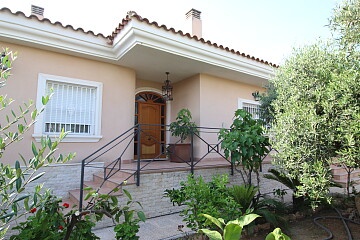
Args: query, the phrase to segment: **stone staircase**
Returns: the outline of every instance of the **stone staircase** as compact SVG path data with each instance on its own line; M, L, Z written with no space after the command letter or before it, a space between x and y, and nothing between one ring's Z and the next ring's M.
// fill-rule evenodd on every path
M342 167L337 165L333 165L331 166L331 170L333 177L333 181L339 184L343 187L347 187L347 181L348 175L347 170ZM350 180L352 184L359 185L360 183L360 169L354 169L350 174Z
M126 181L126 185L131 185L136 184L135 177L131 175L135 172L121 170L115 173L115 174L105 181L103 172L93 174L93 179L90 181L84 181L84 188L90 187L95 190L98 190L98 194L110 194L112 196L122 196L121 186L119 191L111 193L110 192L117 187L122 182ZM76 205L79 206L80 198L80 189L69 190L69 197L63 200L63 202L69 202L72 206ZM88 201L83 200L83 207L87 207ZM88 191L84 191L83 197L84 199Z

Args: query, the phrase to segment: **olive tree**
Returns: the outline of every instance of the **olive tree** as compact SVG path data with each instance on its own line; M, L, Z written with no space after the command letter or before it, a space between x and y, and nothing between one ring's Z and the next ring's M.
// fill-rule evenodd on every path
M326 43L320 41L313 45L293 50L292 54L277 71L275 76L269 83L275 87L276 98L270 99L274 115L272 131L272 144L279 152L275 157L274 161L280 169L289 174L291 178L301 180L296 193L301 196L307 196L311 201L314 208L321 200L329 200L327 193L331 184L331 176L330 167L332 163L343 164L349 169L360 167L360 69L359 58L360 0L349 0L344 2L334 10L333 16L330 22L330 27L334 32L335 39L330 40Z
M5 164L2 158L5 152L9 146L22 140L24 134L28 131L44 108L36 109L32 101L22 104L16 109L8 109L14 100L5 95L0 95L0 110L1 114L0 123L0 239L5 235L10 223L40 204L42 184L39 184L34 187L29 187L29 184L39 179L45 173L42 168L51 163L65 162L73 158L73 153L66 156L60 155L56 158L54 155L59 143L65 136L64 132L61 133L58 140L52 141L48 138L43 138L38 146L34 143L30 146L32 150L33 156L28 158L23 156L19 153L19 159L12 159L13 164ZM11 74L12 64L17 55L8 49L4 49L0 54L0 88L5 87L7 81ZM44 107L50 98L50 94L42 98Z

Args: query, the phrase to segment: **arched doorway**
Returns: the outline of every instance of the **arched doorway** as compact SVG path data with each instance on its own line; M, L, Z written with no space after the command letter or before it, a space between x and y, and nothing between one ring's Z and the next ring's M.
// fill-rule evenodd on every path
M134 144L134 159L137 159L140 153L140 159L144 159L165 158L165 148L165 135L166 133L165 128L166 118L165 120L166 112L166 103L161 95L153 92L146 91L136 94L135 99L135 124L141 124L141 128L142 130L140 138L140 142L139 144L137 138L135 138ZM138 143L140 146L140 151L138 154Z

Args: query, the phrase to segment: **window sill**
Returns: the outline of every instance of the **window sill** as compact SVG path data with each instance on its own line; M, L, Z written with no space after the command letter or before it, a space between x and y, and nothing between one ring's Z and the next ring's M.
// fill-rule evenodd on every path
M82 135L73 135L69 134L60 142L73 142L84 143L95 142L99 142L102 137L101 135L94 135L90 136ZM33 134L32 137L34 137L36 142L40 142L42 137L50 136L48 137L50 137L52 141L57 139L59 135L49 135Z

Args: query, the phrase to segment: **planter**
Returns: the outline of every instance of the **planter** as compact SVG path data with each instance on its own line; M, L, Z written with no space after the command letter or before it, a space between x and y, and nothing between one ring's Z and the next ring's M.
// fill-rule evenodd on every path
M179 163L188 162L190 161L191 151L191 144L189 143L181 143L177 144L169 144L168 149L168 151L170 162L175 162Z

